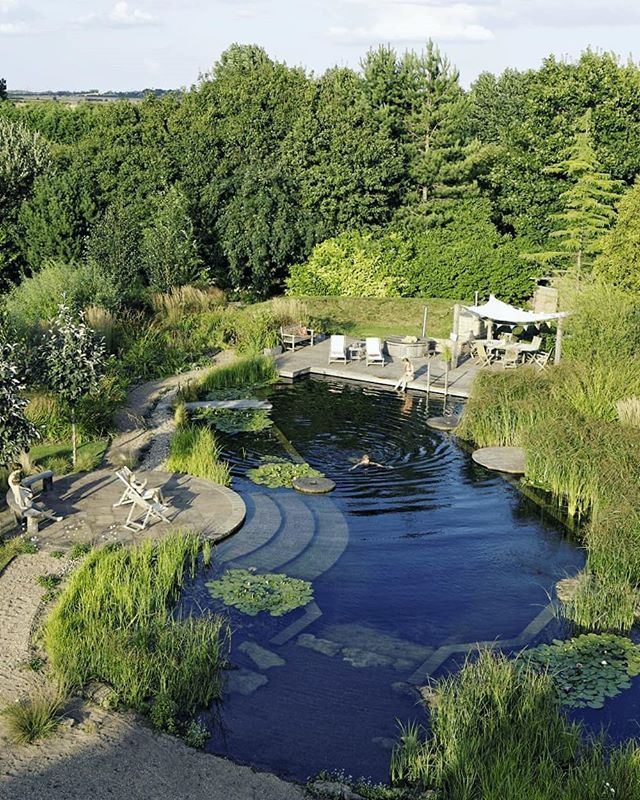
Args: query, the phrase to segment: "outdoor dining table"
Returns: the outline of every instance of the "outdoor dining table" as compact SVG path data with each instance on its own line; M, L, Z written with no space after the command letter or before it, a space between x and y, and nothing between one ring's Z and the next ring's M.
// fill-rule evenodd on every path
M526 359L527 354L531 354L536 353L540 348L531 342L516 342L505 340L499 340L489 339L483 342L486 349L490 351L497 350L515 350L518 354L518 358Z

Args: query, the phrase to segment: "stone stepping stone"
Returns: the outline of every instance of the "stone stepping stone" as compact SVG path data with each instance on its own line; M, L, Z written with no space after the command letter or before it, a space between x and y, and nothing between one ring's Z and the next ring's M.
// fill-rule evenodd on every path
M245 410L251 409L260 410L272 410L272 405L269 401L254 399L238 399L234 400L197 401L185 403L186 410L192 410L205 408L218 409Z
M488 469L513 474L524 474L525 470L525 449L516 447L489 447L479 449L473 452L472 457L475 462Z
M456 415L450 416L438 416L429 418L426 423L428 427L436 430L447 431L455 430L460 422L460 417Z
M238 648L239 651L247 654L259 670L266 670L275 667L282 666L286 663L284 659L274 652L263 647L253 641L245 640Z
M336 485L334 481L321 477L299 477L293 479L292 484L293 488L302 493L309 494L323 494L328 493L334 490Z

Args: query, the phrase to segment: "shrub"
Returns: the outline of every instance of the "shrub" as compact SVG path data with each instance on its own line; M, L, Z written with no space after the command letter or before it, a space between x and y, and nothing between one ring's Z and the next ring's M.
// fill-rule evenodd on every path
M1 711L6 720L11 740L16 743L21 744L31 743L50 735L57 726L60 718L60 713L64 700L60 693L43 693L23 698L7 706Z
M523 300L531 295L530 270L519 254L527 246L499 233L491 221L489 205L483 200L459 202L453 222L444 227L427 228L420 224L401 229L389 227L376 234L347 231L316 246L306 263L293 266L287 284L287 294L306 296L326 295L333 296L388 297L417 296L472 299L476 290L484 297L492 292L507 300Z

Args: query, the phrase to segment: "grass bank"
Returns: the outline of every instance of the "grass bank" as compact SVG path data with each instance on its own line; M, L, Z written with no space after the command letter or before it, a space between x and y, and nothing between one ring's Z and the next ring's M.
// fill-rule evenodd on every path
M390 771L393 784L407 788L406 797L424 797L429 790L448 800L574 800L593 800L604 797L631 800L640 796L640 750L634 745L608 748L602 739L588 740L579 725L565 720L551 676L534 672L515 661L489 651L483 651L475 661L469 659L458 675L444 678L433 687L430 698L430 729L427 734L414 724L403 728L399 744L393 752Z
M308 310L308 317L321 331L329 333L343 333L355 337L376 336L383 338L392 335L421 335L424 310L425 304L428 308L427 327L427 335L434 338L447 338L452 330L452 314L454 302L446 299L428 298L379 298L329 297L305 297L300 300Z
M107 683L112 689L112 703L149 713L156 727L176 732L198 708L207 706L220 695L222 670L227 656L229 635L227 625L217 616L207 615L197 618L176 619L171 613L185 578L196 570L201 541L197 535L175 532L156 545L148 541L131 548L107 546L90 553L70 579L45 624L44 645L55 676L66 689L78 689L95 680Z
M595 285L584 287L574 301L574 315L569 319L565 362L542 373L526 368L503 374L482 373L478 376L458 433L481 446L514 445L527 449L525 480L549 493L567 514L580 522L588 557L585 572L578 581L576 594L565 607L566 614L583 628L628 631L634 623L640 600L640 420L633 410L640 388L640 302L636 295Z

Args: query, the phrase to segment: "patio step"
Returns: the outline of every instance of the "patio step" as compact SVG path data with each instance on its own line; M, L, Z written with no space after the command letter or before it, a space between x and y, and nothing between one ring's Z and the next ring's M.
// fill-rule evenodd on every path
M275 571L304 551L313 538L315 531L315 519L304 498L292 491L288 491L271 495L271 500L278 506L282 522L276 534L270 537L263 546L239 558L234 558L234 567L248 568L253 567L260 571Z
M243 493L243 498L247 507L246 521L242 528L232 537L220 543L216 549L216 560L225 563L244 557L266 545L279 531L283 523L283 516L279 506L270 496L263 492Z

